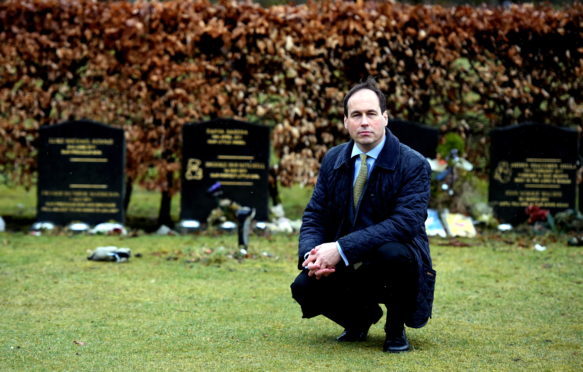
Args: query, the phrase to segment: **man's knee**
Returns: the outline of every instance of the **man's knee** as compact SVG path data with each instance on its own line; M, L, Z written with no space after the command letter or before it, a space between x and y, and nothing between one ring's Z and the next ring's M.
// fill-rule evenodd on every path
M413 254L409 248L405 245L401 243L397 242L391 242L383 245L376 251L379 257L386 265L395 266L400 266L404 265L409 266L414 264L415 260Z
M296 278L290 287L291 287L292 297L300 304L304 302L306 297L309 292L310 283L310 279L306 272L302 271Z
M322 294L317 292L322 290L321 289L319 281L308 276L305 270L299 274L291 285L292 297L301 307L304 318L310 318L322 314Z

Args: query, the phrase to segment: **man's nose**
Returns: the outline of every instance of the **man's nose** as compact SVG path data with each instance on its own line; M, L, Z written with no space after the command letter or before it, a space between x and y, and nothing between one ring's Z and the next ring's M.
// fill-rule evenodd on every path
M364 115L362 116L361 125L369 125L370 123L369 119L367 115Z

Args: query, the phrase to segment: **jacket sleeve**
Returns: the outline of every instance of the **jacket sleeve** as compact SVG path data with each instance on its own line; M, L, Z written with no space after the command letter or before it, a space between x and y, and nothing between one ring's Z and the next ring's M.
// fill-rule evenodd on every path
M397 193L393 210L389 218L378 223L344 236L338 240L349 262L359 262L369 251L389 242L396 241L407 244L424 229L430 193L430 182L431 170L429 165L425 159L413 155L413 159L403 166L403 175Z
M304 255L316 246L328 241L330 234L329 218L330 210L327 208L329 195L329 184L328 179L335 159L329 151L323 159L316 185L311 198L306 207L303 216L300 231L298 255L298 268L302 269L301 264L304 260Z

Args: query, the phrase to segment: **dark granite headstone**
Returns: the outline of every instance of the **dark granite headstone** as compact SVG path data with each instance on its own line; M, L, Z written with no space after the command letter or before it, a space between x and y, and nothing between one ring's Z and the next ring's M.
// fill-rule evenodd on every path
M499 221L517 224L527 220L525 209L531 205L550 210L553 214L576 206L576 168L578 148L577 144L578 138L576 130L535 123L525 123L517 125L491 130L489 200Z
M436 158L436 153L439 137L439 131L436 129L419 123L400 120L395 119L391 119L388 124L388 127L393 134L403 143L417 151L427 158L433 159Z
M181 186L181 220L197 220L204 224L211 211L217 207L217 200L208 189L219 182L224 197L244 206L256 209L256 220L266 221L268 217L268 171L270 148L269 127L228 119L215 119L208 122L188 124L183 127L183 142Z
M40 144L38 162L38 186L37 221L51 222L60 226L76 221L91 225L112 221L124 223L123 196L124 192L125 142L123 130L87 120L65 122L51 126L40 127Z

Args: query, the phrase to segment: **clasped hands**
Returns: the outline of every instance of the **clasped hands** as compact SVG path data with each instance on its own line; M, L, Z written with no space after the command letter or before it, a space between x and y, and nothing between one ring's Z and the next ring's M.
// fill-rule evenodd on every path
M335 272L335 267L341 259L337 246L335 242L328 243L325 243L317 246L310 251L308 256L301 265L308 270L308 276L314 276L318 279L328 276Z

